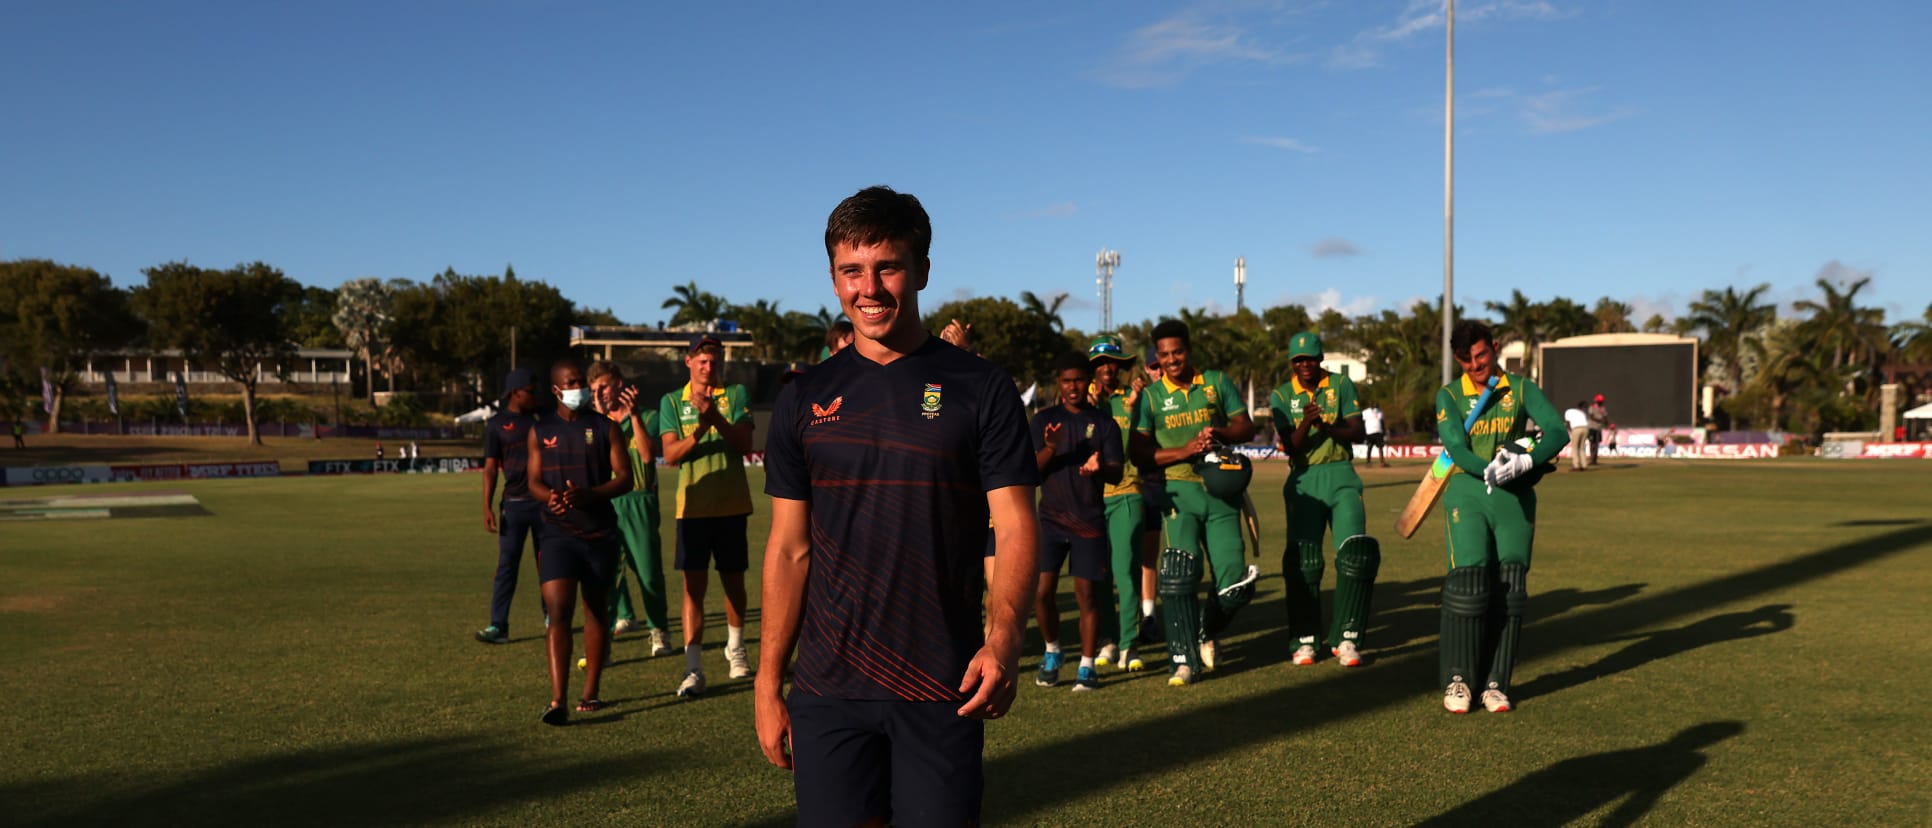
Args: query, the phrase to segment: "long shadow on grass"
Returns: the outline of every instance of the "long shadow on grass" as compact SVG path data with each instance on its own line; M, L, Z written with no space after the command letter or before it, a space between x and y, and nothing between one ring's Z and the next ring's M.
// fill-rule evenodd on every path
M1550 694L1617 673L1640 667L1650 662L1683 654L1710 644L1746 639L1791 629L1795 621L1788 604L1774 604L1743 612L1728 613L1698 620L1680 627L1655 632L1611 637L1597 642L1634 641L1631 645L1595 663L1541 676L1516 686L1511 695L1519 700Z
M1383 668L1366 672L1334 672L1330 678L1221 702L1187 708L1186 691L1176 691L1173 703L1181 711L1135 724L1132 750L1121 750L1123 734L1112 729L1084 733L1064 741L996 758L987 763L989 821L1035 821L1059 805L1068 792L1099 793L1157 779L1172 766L1200 764L1295 734L1309 727L1330 726L1396 706L1431 699L1434 665L1426 656L1387 659ZM1754 569L1532 624L1524 637L1525 652L1533 659L1698 614L1710 608L1787 588L1932 544L1932 526L1920 525L1848 542ZM1532 598L1531 614L1542 614Z
M567 762L537 762L507 754L503 745L472 737L361 744L240 760L186 775L143 779L121 773L0 787L0 801L8 802L10 825L383 825L481 820L502 807L523 801L555 798L640 776L640 768L686 761L640 751L617 757L602 756Z
M1561 826L1578 822L1593 811L1621 798L1625 800L1598 824L1609 826L1632 825L1649 812L1664 793L1689 778L1708 761L1702 750L1743 732L1743 722L1717 720L1687 728L1666 742L1646 747L1600 753L1567 759L1526 775L1509 785L1418 824L1432 828L1476 827L1503 824L1515 826Z

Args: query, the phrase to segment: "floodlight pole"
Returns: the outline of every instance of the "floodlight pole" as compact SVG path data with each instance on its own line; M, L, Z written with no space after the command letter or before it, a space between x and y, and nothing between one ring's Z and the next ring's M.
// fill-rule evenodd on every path
M1237 257L1234 267L1234 280L1237 291L1237 314L1244 308L1244 295L1246 278L1245 273L1245 257Z
M1111 332L1113 328L1111 297L1114 272L1120 264L1120 255L1118 251L1104 248L1096 255L1097 288L1100 301L1100 332Z
M1453 356L1451 348L1451 330L1454 323L1453 289L1453 158L1454 44L1454 0L1448 0L1446 27L1445 158L1443 288L1441 315L1442 321L1441 343L1442 347L1441 380L1443 385L1448 385L1452 378Z

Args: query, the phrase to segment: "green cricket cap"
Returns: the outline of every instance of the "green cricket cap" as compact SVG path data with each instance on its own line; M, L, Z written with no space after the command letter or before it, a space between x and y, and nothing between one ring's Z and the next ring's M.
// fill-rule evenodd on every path
M1313 332L1302 332L1294 335L1289 341L1289 356L1291 360L1300 357L1313 357L1319 359L1324 355L1324 349L1319 335Z
M1107 359L1123 362L1132 362L1135 358L1126 352L1119 337L1109 334L1103 334L1091 338L1087 353L1087 358L1090 362L1096 360Z

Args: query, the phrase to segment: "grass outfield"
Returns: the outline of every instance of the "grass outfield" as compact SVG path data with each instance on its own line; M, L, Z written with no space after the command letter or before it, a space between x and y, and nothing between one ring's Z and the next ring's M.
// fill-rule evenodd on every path
M1547 479L1513 715L1446 715L1434 690L1441 516L1406 543L1387 530L1422 466L1365 470L1371 527L1387 544L1366 668L1288 668L1278 553L1266 556L1257 602L1235 621L1218 673L1195 687L1168 689L1157 672L1113 673L1094 695L1023 685L1013 714L988 728L986 821L998 824L1627 824L1925 824L1932 815L1932 725L1923 680L1931 666L1932 469L1905 461L1633 463ZM183 490L197 496L212 516L0 523L0 744L0 806L9 824L495 824L780 825L790 821L789 776L763 763L752 732L750 682L725 681L721 653L707 652L712 694L688 703L672 697L682 658L643 659L641 636L622 639L602 694L615 708L554 730L535 721L547 695L532 569L517 596L511 646L485 647L469 637L485 620L495 541L482 530L474 475L249 480L0 490L0 498ZM1280 465L1263 464L1256 485L1268 548L1281 548ZM1039 638L1029 631L1022 670L1037 666ZM762 513L751 521L755 548L765 533Z
M407 440L380 441L367 438L336 438L264 437L262 446L251 446L241 437L106 435L61 434L27 435L25 449L0 449L0 466L11 467L126 463L279 462L283 474L306 474L309 460L373 458L380 443L389 459L398 459L400 449L411 443ZM417 443L423 457L481 456L481 437L473 440L424 440Z

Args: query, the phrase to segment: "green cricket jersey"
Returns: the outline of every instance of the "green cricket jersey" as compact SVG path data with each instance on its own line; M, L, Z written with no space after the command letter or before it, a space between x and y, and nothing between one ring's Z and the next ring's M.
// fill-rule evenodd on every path
M1128 453L1128 445L1134 426L1139 420L1137 408L1127 406L1125 390L1116 389L1104 402L1104 408L1113 418L1121 433L1123 456L1127 457L1121 481L1115 484L1106 484L1103 488L1103 499L1126 494L1139 494L1138 472ZM1093 397L1095 389L1090 385L1089 395Z
M1225 424L1231 417L1245 412L1236 389L1222 372L1198 371L1186 384L1176 384L1167 378L1144 389L1136 407L1139 413L1135 431L1153 436L1159 449L1181 447L1196 437L1203 428ZM1200 481L1191 463L1183 462L1165 467L1167 480Z
M1438 390L1436 401L1438 431L1443 445L1458 468L1480 479L1486 466L1503 444L1523 438L1528 434L1528 425L1533 419L1544 435L1530 451L1531 460L1538 466L1555 456L1566 443L1567 428L1560 414L1549 402L1538 386L1525 377L1506 374L1498 378L1496 389L1484 411L1465 434L1462 424L1483 391L1466 375Z
M657 492L657 481L655 463L645 461L635 446L631 419L627 417L617 421L625 439L625 443L632 466L633 491ZM656 440L660 436L657 426L659 411L640 411L638 418L643 424L647 439Z
M753 508L742 454L732 450L724 436L713 430L704 435L679 465L676 519L748 515ZM685 440L697 431L699 419L690 402L691 388L689 383L678 391L663 395L656 424L662 434ZM749 420L748 394L743 386L735 384L711 389L712 400L723 419L734 425Z
M1361 411L1354 383L1345 375L1328 372L1313 389L1303 388L1298 377L1293 377L1271 393L1269 405L1275 426L1285 444L1288 435L1303 418L1306 405L1312 400L1320 409L1323 423L1333 424L1349 417L1360 417ZM1338 442L1326 434L1311 431L1308 437L1313 440L1299 457L1290 456L1296 467L1335 463L1352 463L1353 451L1349 444Z

